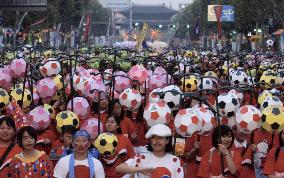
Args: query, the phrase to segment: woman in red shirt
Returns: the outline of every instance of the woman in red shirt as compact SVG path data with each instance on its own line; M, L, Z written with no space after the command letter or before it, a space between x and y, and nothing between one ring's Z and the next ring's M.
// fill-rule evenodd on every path
M13 119L9 117L2 117L0 120L0 166L0 177L7 177L9 173L9 168L10 162L13 156L21 152L21 148L17 145L15 141L16 135L16 130L15 123Z
M221 162L221 157L223 157L224 165L224 175L222 176L230 177L234 177L238 173L238 169L241 163L241 156L239 152L234 151L230 150L234 140L234 135L232 130L229 126L225 125L221 125L220 128L219 127L215 128L212 134L212 143L213 147L207 152L206 152L202 158L199 168L197 176L201 177L205 177L207 178L212 177L217 178L222 177ZM218 141L219 137L221 137L221 143ZM221 134L219 134L219 129L222 129L221 130Z
M279 135L279 141L280 145L279 147L275 147L269 151L264 166L264 171L263 169L264 174L268 176L270 178L283 178L284 176L284 131L282 130Z
M117 117L120 119L120 123L122 134L123 134L129 138L131 140L135 140L137 136L137 132L134 124L130 118L126 117L125 112L125 111L120 104L118 99L113 99L109 104L108 111L108 115L113 115L111 116Z
M134 157L134 152L133 147L131 143L127 137L122 134L121 133L120 123L119 119L112 116L108 116L106 120L105 126L107 132L110 132L116 135L118 139L118 146L114 155L102 158L102 162L104 166L106 178L118 178L123 177L123 174L115 172L115 168L122 163L129 159Z
M23 150L21 153L17 154L12 158L10 168L10 173L9 173L12 178L51 178L53 170L52 169L52 164L45 152L34 149L37 139L37 133L35 129L33 127L29 126L25 126L20 129L17 135L17 142L19 145Z

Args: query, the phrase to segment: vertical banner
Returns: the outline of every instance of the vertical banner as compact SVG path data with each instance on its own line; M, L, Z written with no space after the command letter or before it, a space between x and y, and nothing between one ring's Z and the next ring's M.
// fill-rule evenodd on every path
M137 39L136 50L140 47L147 33L148 28L148 24L144 23L140 34L138 38Z
M284 56L284 32L283 32L280 37L280 46L281 52Z
M218 33L218 38L221 39L222 37L222 25L221 23L222 9L224 7L220 6L215 6L214 8L216 17L217 19Z
M87 42L88 42L89 34L90 30L91 18L90 14L88 14L86 20L86 24L84 34L84 41Z

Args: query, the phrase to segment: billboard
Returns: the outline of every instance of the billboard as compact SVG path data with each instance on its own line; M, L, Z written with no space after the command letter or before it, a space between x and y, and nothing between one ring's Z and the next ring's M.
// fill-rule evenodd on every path
M114 10L124 10L128 8L130 8L131 4L131 0L103 0L101 1L104 7L107 8Z
M221 21L226 22L233 22L235 19L235 11L233 6L227 5L208 5L208 21L213 21L211 22L217 21L217 20L215 12L216 11L216 7L221 6L222 8L222 10Z

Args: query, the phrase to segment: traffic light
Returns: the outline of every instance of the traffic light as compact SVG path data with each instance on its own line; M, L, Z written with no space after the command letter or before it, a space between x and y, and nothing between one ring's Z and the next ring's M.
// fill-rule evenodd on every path
M176 25L170 25L171 28L175 29L176 27Z
M190 26L191 25L186 25L186 29L187 27L189 30Z
M157 27L161 29L162 27L163 29L163 25L161 24L160 23Z

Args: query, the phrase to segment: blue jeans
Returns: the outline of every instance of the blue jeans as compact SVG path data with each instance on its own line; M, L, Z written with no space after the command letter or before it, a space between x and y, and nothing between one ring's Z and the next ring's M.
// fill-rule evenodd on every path
M263 172L262 168L255 168L255 170L256 178L266 178L268 177L264 175Z

